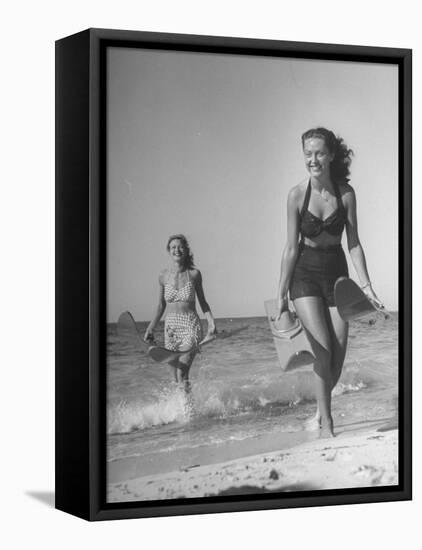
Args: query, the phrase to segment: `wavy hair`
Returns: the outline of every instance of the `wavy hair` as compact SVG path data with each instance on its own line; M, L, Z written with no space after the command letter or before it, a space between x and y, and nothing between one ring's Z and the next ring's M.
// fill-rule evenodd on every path
M195 267L193 254L191 251L187 238L182 234L174 234L176 235L171 235L168 239L167 243L166 248L169 253L170 249L170 243L174 240L180 240L186 250L186 256L184 266L187 269L191 269Z
M302 134L301 140L303 148L306 140L312 138L319 138L324 140L326 145L330 152L334 157L330 165L330 174L334 181L347 183L349 180L350 170L350 166L353 154L352 149L349 149L342 138L336 135L331 131L322 127L318 127L309 130Z

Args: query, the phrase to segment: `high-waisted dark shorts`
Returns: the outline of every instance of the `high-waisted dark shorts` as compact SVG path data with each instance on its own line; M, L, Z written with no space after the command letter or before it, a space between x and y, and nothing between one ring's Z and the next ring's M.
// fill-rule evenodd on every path
M294 300L298 298L309 296L318 296L324 299L325 303L330 307L335 306L334 293L334 287L336 280L340 277L348 277L348 271L347 262L341 245L333 246L325 249L321 248L315 248L305 245L301 245L299 255L294 270L290 286L290 299Z

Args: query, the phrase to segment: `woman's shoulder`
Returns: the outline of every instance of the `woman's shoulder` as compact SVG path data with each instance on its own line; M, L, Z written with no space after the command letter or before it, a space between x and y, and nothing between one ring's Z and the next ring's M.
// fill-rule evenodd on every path
M192 268L188 269L189 274L192 280L196 281L201 279L201 273L199 269L195 267L196 268Z
M306 191L308 183L308 179L306 179L291 187L288 194L288 199L289 203L298 206L302 204Z
M340 182L342 183L338 183L338 187L340 194L341 197L344 202L347 202L354 199L355 195L355 192L351 184L347 182Z
M161 270L158 277L159 281L159 283L163 285L167 282L169 274L169 272L168 268L165 268Z

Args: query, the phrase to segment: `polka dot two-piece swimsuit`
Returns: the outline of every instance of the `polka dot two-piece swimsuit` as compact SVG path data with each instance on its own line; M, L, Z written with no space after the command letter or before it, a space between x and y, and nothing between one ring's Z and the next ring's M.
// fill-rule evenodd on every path
M202 340L202 330L200 320L195 310L195 308L186 312L171 312L166 315L165 324L165 347L173 351L183 351L188 350L197 345ZM184 286L178 290L168 279L164 286L164 296L166 303L185 302L195 305L195 287L190 277L189 270L186 270L188 280Z

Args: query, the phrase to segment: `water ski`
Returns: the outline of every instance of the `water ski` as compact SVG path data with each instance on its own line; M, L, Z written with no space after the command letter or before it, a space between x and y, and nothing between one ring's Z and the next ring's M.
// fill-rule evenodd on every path
M161 346L153 345L148 348L147 354L155 361L159 363L167 363L177 359L182 355L193 350L188 350L183 352L177 351L173 351Z
M130 312L126 311L121 314L118 319L117 328L118 333L137 348L143 351L155 361L161 363L169 362L178 358L186 352L168 350L167 348L152 344L146 343L139 332L134 319Z
M145 342L139 332L134 319L130 312L126 311L121 314L118 319L117 328L118 333L133 345L144 352L155 361L159 363L167 363L176 359L183 355L212 342L217 339L224 339L232 336L248 328L248 326L239 327L232 330L214 334L207 334L196 347L185 351L173 351L161 346L155 344L150 344Z
M188 350L184 351L172 351L164 347L161 347L156 345L150 346L147 353L155 361L161 363L167 363L171 361L180 357L180 356L193 351L199 351L201 347L212 342L217 339L224 338L231 336L231 334L223 333L220 337L220 333L214 334L208 334L200 341L198 345Z
M147 343L143 341L143 339L139 332L134 319L130 312L126 311L119 316L117 324L117 331L119 335L136 348L147 353L149 346Z
M283 371L288 372L311 365L315 360L310 343L302 326L296 317L290 326L285 327L280 323L275 320L277 315L277 300L266 300L264 304L268 320L270 326L280 365Z
M370 314L381 313L388 319L388 314L385 309L378 306L375 302L371 301L356 283L351 278L342 277L337 280L335 284L335 302L339 313L343 320L347 322L364 317Z

